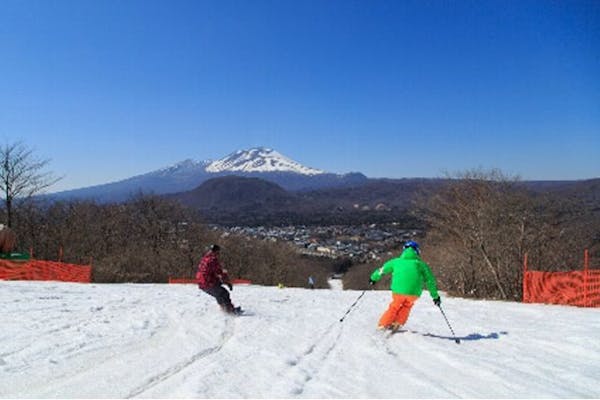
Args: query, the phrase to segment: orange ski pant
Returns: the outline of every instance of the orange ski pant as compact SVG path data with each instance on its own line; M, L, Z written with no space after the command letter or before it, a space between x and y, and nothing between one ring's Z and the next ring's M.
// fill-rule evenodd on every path
M388 326L395 323L403 325L407 320L414 303L418 298L418 296L396 294L392 293L392 301L389 305L388 309L382 315L379 322L379 326Z

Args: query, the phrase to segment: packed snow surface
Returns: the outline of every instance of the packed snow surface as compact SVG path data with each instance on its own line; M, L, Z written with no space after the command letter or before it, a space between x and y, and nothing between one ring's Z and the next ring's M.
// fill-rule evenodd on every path
M0 397L17 398L400 398L600 398L600 309L469 300L443 297L442 306L462 343L456 344L440 312L426 292L416 304L404 331L391 336L374 328L390 299L389 291L367 291L340 323L340 319L363 292L354 291L235 286L231 297L248 311L246 316L231 317L222 313L212 298L201 292L193 285L81 284L50 282L0 282Z

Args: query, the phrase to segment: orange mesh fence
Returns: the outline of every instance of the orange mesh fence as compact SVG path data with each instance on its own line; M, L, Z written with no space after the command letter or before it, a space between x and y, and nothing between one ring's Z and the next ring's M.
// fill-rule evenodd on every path
M587 271L588 275L586 281L586 286L587 288L585 301L587 307L600 307L600 270L594 270L592 271Z
M529 303L565 304L582 307L600 307L600 271L596 270L591 271L551 272L529 271L525 271L524 282L523 303Z
M230 283L235 284L250 284L253 283L249 280L245 279L234 279L230 281L232 282Z
M596 269L589 270L589 254L587 249L584 253L584 269L579 271L557 272L528 271L527 266L527 254L524 258L523 291L523 302L528 303L542 303L570 305L584 307L600 307L600 270Z
M198 280L191 278L177 278L169 277L169 284L196 284ZM251 284L251 281L246 279L232 279L231 282L233 284Z
M29 275L27 266L29 263L29 261L14 261L0 260L0 279L7 280L28 280Z
M196 284L197 282L197 280L196 279L188 278L177 278L169 277L169 284Z
M89 283L91 280L91 266L86 266L57 262L38 260L30 260L23 262L17 262L4 260L0 260L0 280L41 280L46 281L50 280L59 281Z

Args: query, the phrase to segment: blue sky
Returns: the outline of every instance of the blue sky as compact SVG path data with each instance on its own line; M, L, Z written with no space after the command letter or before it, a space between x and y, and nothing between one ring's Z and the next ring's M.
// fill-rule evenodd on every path
M305 165L338 173L360 171L370 177L433 177L479 167L492 168L527 179L582 179L600 176L600 1L424 1L327 1L249 1L115 1L24 1L2 0L0 12L0 140L7 144L21 140L41 157L52 159L48 169L65 177L53 190L81 187L118 180L153 170L187 159L218 159L236 150L259 146L271 147Z

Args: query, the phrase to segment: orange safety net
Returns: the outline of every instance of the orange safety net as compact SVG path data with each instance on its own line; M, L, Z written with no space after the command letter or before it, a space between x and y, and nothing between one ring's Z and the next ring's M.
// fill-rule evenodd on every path
M583 307L600 307L600 270L583 270L585 271L555 272L525 271L523 279L523 302L528 303L542 303L571 305Z
M198 280L191 278L175 278L169 277L169 284L196 284ZM232 279L230 284L251 284L251 281L246 279Z
M34 280L49 281L47 280L58 281L91 283L91 266L87 266L58 262L38 260L30 260L18 262L5 260L0 260L0 280Z
M583 270L564 272L552 272L528 271L528 259L527 254L524 255L523 276L523 302L530 303L542 303L572 305L583 307L600 307L600 270L596 269L589 270L589 251L585 248L584 255Z

